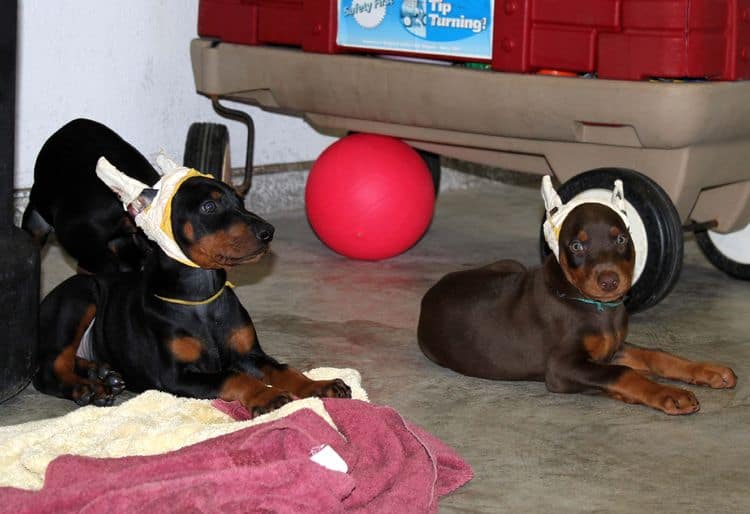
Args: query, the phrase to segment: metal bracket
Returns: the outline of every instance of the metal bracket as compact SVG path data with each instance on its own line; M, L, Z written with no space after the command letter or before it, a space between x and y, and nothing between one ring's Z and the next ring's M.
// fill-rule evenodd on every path
M212 105L216 113L222 117L243 123L247 128L247 141L245 167L243 181L238 185L234 187L237 192L240 196L244 197L252 186L254 143L255 128L253 120L251 116L243 111L228 108L219 103L219 96L211 96Z
M701 232L709 230L714 228L719 225L716 220L712 220L704 222L693 222L682 226L683 232Z

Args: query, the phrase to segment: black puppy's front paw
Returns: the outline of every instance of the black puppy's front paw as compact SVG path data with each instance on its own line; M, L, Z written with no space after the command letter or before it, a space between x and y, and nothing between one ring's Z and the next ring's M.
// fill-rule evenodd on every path
M87 374L88 380L75 386L72 395L74 400L79 406L83 406L91 404L98 406L109 406L113 405L115 397L121 393L125 388L125 383L122 377L118 372L114 371L106 364L98 364L88 369Z
M116 395L122 392L125 388L125 383L120 373L113 370L106 364L99 364L96 367L89 369L88 375L90 380L100 383L110 390L112 394Z
M340 378L327 381L319 381L315 382L315 387L311 395L312 396L327 398L351 398L351 388Z
M289 392L272 387L268 387L266 391L253 400L255 405L248 406L253 418L278 409L284 405L293 401L294 397Z

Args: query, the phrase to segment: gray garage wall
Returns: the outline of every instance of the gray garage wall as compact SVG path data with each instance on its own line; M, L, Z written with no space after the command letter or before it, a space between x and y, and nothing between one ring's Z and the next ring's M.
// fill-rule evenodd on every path
M244 165L245 129L237 123L224 121L213 113L209 100L195 93L189 56L189 41L197 35L197 0L25 0L20 3L19 29L20 33L15 183L17 189L30 188L36 155L47 137L66 122L76 117L90 117L109 125L150 158L162 149L181 160L188 126L195 121L221 121L230 127L232 161L235 166ZM257 131L255 162L259 165L313 160L332 140L315 132L299 118L266 113L248 106L239 106L254 115Z

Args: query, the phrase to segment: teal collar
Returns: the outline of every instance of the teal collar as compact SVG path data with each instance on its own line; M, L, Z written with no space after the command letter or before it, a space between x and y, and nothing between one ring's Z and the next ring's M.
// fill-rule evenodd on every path
M559 298L563 298L572 300L577 301L583 303L595 305L597 309L597 312L602 312L608 309L612 309L617 307L623 304L623 300L618 301L614 302L604 302L583 297L570 297L563 293L558 292L557 294Z

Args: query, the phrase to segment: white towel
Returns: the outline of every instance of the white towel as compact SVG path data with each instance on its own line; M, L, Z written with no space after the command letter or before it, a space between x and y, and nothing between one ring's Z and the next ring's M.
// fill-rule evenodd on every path
M211 401L176 397L167 393L150 390L115 407L82 407L64 416L0 428L0 485L39 490L43 484L44 476L48 463L63 453L95 457L118 457L164 453L257 424L273 421L304 408L309 408L335 427L321 400L317 398L309 398L293 401L276 410L251 420L238 422L211 405ZM353 369L317 368L304 374L315 380L342 379L351 387L353 399L368 401L367 392L362 388L360 373Z

